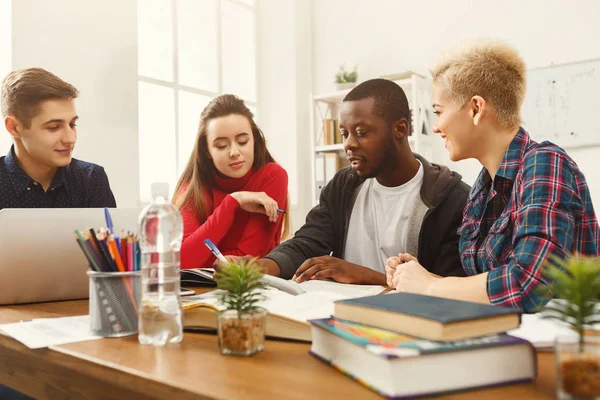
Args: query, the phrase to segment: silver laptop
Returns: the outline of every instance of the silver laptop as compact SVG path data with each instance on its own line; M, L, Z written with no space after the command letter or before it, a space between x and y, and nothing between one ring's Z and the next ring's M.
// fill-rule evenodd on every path
M88 280L87 275L88 263L75 239L74 230L106 227L103 208L53 209L46 209L4 209L0 211L0 305L88 298ZM139 228L138 219L141 209L110 209L115 234L120 234L121 229L138 232Z

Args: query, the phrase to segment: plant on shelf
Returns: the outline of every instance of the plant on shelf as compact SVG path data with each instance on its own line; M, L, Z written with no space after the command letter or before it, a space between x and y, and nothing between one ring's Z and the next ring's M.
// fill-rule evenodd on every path
M600 336L594 335L591 326L600 323L600 308L598 302L600 298L600 259L573 256L564 261L556 258L551 259L544 267L544 275L549 283L542 291L558 300L549 302L545 307L542 313L543 318L558 320L569 325L576 333L576 338L557 338L556 346L557 378L558 397L562 399L596 399L600 394Z
M219 270L214 277L219 289L224 290L217 296L223 309L217 316L219 346L223 354L241 355L250 356L264 349L266 320L266 311L258 305L265 299L263 292L265 286L262 280L263 274L254 259L246 260L242 258L239 262L222 263Z
M339 90L346 88L352 87L356 84L357 78L357 67L356 65L352 71L348 71L345 69L345 65L341 64L339 71L335 75L335 81L336 85Z

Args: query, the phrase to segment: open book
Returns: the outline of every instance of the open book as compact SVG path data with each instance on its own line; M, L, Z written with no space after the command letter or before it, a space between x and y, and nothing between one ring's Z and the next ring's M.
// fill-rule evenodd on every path
M324 281L311 281L300 284L307 292L295 296L276 289L265 290L266 300L259 305L267 310L266 334L271 337L297 340L311 342L311 328L307 321L311 319L326 318L332 315L334 307L334 301L350 298L368 296L383 292L385 288L381 286L348 285ZM216 312L223 308L217 302L216 291L197 296L188 297L183 305L184 315L184 328L201 327L216 328Z

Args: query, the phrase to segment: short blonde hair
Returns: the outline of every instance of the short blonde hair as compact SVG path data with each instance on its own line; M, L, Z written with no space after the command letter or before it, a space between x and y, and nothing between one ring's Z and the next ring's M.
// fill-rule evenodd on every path
M15 116L26 128L30 127L31 120L36 116L39 111L39 106L43 101L53 99L61 99L70 100L76 98L79 93L77 89L57 76L41 68L28 68L26 69L16 70L8 74L2 82L1 93L0 97L1 101L1 110L3 118L9 115Z
M505 127L512 127L517 126L521 123L520 110L524 99L526 87L526 69L525 64L516 50L507 44L499 41L479 40L474 42L466 43L444 54L432 70L433 80L444 85L450 98L459 106L466 104L473 96L480 96L493 105L500 124Z

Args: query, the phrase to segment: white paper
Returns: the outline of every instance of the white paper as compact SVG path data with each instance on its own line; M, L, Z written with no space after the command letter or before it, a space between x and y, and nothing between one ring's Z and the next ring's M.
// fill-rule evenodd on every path
M218 294L225 291L220 289L216 289L211 291L200 294L190 296L182 297L181 299L182 303L186 303L195 302L202 300L205 300L213 298L216 299Z
M334 293L342 295L346 298L353 298L370 296L382 293L385 289L385 287L378 285L366 285L344 284L332 281L316 280L310 280L301 283L300 286L307 292L321 291Z
M267 291L268 299L264 306L270 313L280 315L292 319L305 322L311 319L328 318L333 314L334 308L334 301L345 299L347 297L338 293L318 291L309 292L294 296L284 292L278 291Z
M13 338L30 348L34 349L70 343L98 339L102 337L90 334L90 328L89 315L85 316L35 319L31 321L0 325L0 332Z
M570 325L565 322L552 319L545 319L541 316L548 311L544 311L534 314L523 314L521 317L521 324L519 328L506 332L509 334L529 341L538 349L552 349L554 345L556 338L560 336L565 337L577 337L577 333L572 329ZM556 307L561 307L564 301L554 299L549 303ZM600 323L588 328L595 330L600 330ZM598 305L598 311L600 311L600 305Z
M537 348L549 348L553 347L556 337L561 336L576 336L576 333L568 327L557 322L543 319L539 313L537 314L523 314L521 317L521 324L519 328L506 332L510 335L524 339L532 343Z

